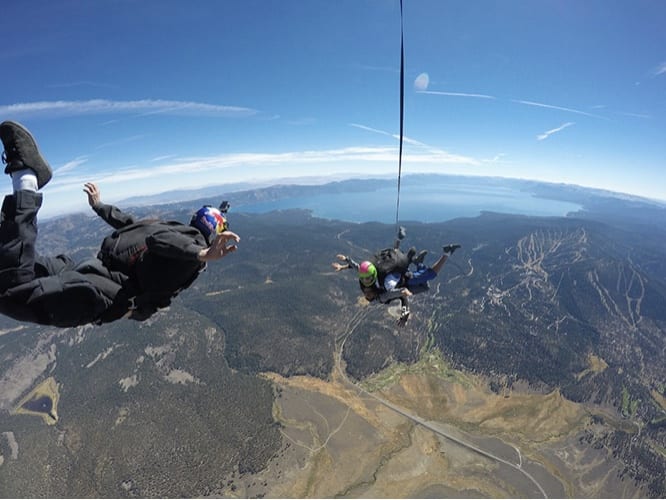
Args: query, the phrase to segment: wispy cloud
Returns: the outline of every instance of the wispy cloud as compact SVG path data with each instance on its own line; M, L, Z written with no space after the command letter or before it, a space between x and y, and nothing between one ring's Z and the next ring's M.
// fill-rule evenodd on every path
M563 130L575 124L574 122L567 122L558 127L554 129L549 130L537 136L537 140L541 141L544 140L550 136Z
M237 117L257 115L258 111L250 108L184 101L157 100L114 101L102 99L83 101L45 101L26 103L22 103L0 106L0 116L7 116L20 117L41 115L48 116L67 116L109 114L141 114L162 113L175 115Z
M387 136L395 139L399 139L399 134L392 133L382 130L377 129L367 126L359 124L354 123L350 123L349 125L356 128L377 134ZM407 137L403 136L403 142L406 143L416 145L424 146L426 145L418 141L411 139Z
M395 160L396 147L348 147L338 149L295 151L279 153L243 153L225 154L207 157L180 158L174 161L150 168L132 166L118 167L105 171L98 171L94 174L99 180L117 184L132 181L176 176L182 181L182 177L189 178L199 177L197 174L209 172L219 174L221 169L232 169L236 167L242 167L241 171L245 173L247 168L269 167L277 172L286 167L305 165L309 167L315 164L348 164L353 162L390 163ZM85 182L86 178L77 179L70 177L66 178L54 179L52 188L60 189Z
M507 155L504 153L497 153L493 158L483 159L482 161L487 164L504 164L509 163L503 159Z
M583 115L600 119L607 120L608 118L582 110L526 100L511 99L511 102L530 106L550 109ZM439 95L455 97L488 99L491 100L497 100L497 97L491 95L483 94L459 92L431 91L433 90L417 90L416 93L435 95ZM603 106L594 106L593 109L602 109L606 107L602 105Z
M403 143L410 145L415 146L422 150L427 152L427 154L412 152L409 157L411 162L420 163L418 162L426 163L434 162L463 164L470 165L478 165L482 162L474 158L461 155L457 155L408 137L403 136ZM355 123L350 123L349 125L356 128L378 134L391 137L395 139L399 139L399 135L382 130Z
M350 123L349 125L356 128L378 134L394 138L395 139L399 139L399 135L385 131L377 129L363 125L354 123ZM409 144L426 148L432 148L426 144L408 137L403 136L403 143Z
M421 90L416 93L447 96L458 97L478 98L485 99L497 99L493 96L490 95L471 93L453 92L437 91Z
M354 123L350 123L349 126L357 128L363 130L383 135L387 136L394 137L394 134L367 126L360 124Z
M54 173L61 174L73 171L83 164L87 163L88 159L87 157L81 157L70 161L55 170Z
M531 101L523 100L511 100L513 102L530 106L538 107L563 111L571 113L578 114L601 119L607 119L601 116L593 114L588 112L571 108L564 107Z
M617 115L646 119L650 119L652 117L648 114L643 113L623 112L616 112Z
M153 162L161 162L165 160L169 160L174 158L177 156L172 154L173 155L162 155L151 159L150 161Z
M653 75L656 76L664 74L666 74L666 62L661 62L653 71Z

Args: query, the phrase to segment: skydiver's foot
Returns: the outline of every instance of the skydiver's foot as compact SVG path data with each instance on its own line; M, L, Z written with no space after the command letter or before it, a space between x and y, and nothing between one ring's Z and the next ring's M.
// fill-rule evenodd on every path
M5 173L12 174L29 169L33 172L37 180L37 188L40 189L49 182L52 177L52 172L51 168L39 151L36 142L28 130L18 123L11 121L6 121L0 124L0 138L4 147L4 152L2 158L3 162L6 163Z
M404 226L399 226L398 235L399 236L397 236L399 240L405 239L406 235L406 230Z
M428 252L427 250L424 250L420 252L416 256L411 259L411 262L418 265L423 263L424 259Z
M451 255L459 248L461 248L461 245L457 244L450 244L443 247L443 253L448 254L446 255Z
M413 262L414 257L416 254L416 249L415 247L411 247L408 251L407 255L408 261L409 263Z

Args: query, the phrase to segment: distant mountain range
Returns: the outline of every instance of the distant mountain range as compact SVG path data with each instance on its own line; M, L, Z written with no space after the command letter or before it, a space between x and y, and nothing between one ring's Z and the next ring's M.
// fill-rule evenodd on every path
M153 205L202 199L223 194L268 190L275 193L282 189L288 189L279 195L280 197L301 195L305 193L325 193L345 191L360 191L396 185L396 179L391 176L381 176L359 177L334 180L322 177L288 178L277 181L254 183L250 182L214 185L198 189L173 190L153 195L134 197L119 201L118 205L129 206ZM560 184L509 178L430 174L409 174L402 177L405 182L412 180L424 181L437 185L455 185L460 183L482 185L490 183L494 185L503 184L527 190L540 197L585 204L594 199L606 199L621 200L643 205L652 205L666 209L666 200L659 201L633 195L599 189L583 187L570 184Z

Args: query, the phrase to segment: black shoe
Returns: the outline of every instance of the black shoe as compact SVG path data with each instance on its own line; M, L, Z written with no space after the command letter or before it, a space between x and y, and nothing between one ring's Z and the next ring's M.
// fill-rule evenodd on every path
M443 247L443 251L445 254L452 255L455 251L456 249L461 248L461 245L457 244L450 244Z
M428 252L427 250L423 250L415 257L411 259L411 262L418 265L423 263L424 259Z
M407 258L409 263L413 262L414 257L416 254L416 249L415 247L411 247L408 251L407 254Z
M3 160L6 164L5 173L10 174L13 172L28 168L34 171L37 178L38 188L40 189L49 182L52 177L52 169L42 156L33 137L27 129L18 123L10 121L6 121L0 124L0 140L2 141L4 148Z
M402 226L400 226L398 232L398 239L401 240L405 238L406 236L406 229Z

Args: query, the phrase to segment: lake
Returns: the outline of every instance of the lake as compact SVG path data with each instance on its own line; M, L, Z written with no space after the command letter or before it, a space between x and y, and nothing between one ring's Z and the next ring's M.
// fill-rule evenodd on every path
M581 209L580 204L536 197L516 184L508 181L483 179L432 183L428 179L412 180L401 185L400 206L400 221L440 222L461 217L476 217L483 211L539 216L563 216ZM263 213L275 210L300 208L310 209L316 217L357 222L376 221L386 223L395 223L397 183L389 187L386 182L382 182L383 187L367 191L355 191L299 196L239 206L235 207L240 212Z

